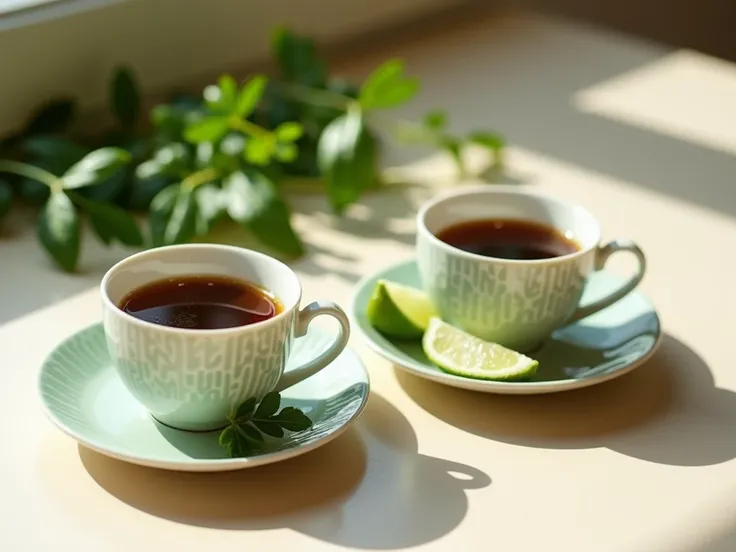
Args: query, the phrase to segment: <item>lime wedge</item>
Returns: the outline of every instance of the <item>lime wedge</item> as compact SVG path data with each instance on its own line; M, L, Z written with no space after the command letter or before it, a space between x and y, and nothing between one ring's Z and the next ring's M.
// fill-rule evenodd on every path
M514 381L525 380L534 375L538 366L538 362L522 354L494 343L477 338L433 316L424 335L422 342L424 352L430 361L446 372L459 376L476 379L502 381Z
M436 315L433 307L425 293L418 289L382 279L376 283L367 305L366 312L369 321L373 327L386 336L402 339L420 339L427 327L430 319Z

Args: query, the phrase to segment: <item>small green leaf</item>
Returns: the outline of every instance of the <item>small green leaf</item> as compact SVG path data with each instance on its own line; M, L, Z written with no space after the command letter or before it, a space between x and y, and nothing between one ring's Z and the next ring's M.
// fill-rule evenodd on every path
M228 114L234 111L236 103L237 93L237 84L234 78L230 75L225 74L219 78L217 86L209 86L205 89L204 96L209 107L219 113L224 113Z
M26 135L45 134L50 134L62 131L67 127L73 118L75 110L75 100L62 98L61 99L53 100L43 105L36 111L32 114L26 126L25 131Z
M199 114L199 106L195 107L180 106L169 104L161 104L156 106L151 110L150 115L151 122L158 134L157 138L167 141L177 141L182 139L185 128L191 123L197 122L197 118Z
M266 77L262 75L257 75L242 87L237 99L236 113L242 118L247 118L254 112L265 91L267 83Z
M43 168L57 175L62 174L74 164L81 160L90 150L67 139L58 137L38 135L29 137L23 144L24 150L31 156L38 161L42 161Z
M193 192L180 187L179 193L165 229L164 238L164 245L182 244L188 241L195 235L197 207Z
M129 213L117 206L111 204L91 200L70 192L72 198L89 216L93 227L103 243L108 244L116 239L124 245L133 246L141 246L144 242L143 237L135 220Z
M501 135L489 132L475 132L470 134L469 139L472 142L483 147L485 147L495 153L504 148L505 144L505 140Z
M286 122L281 124L274 130L277 140L281 142L294 142L303 136L304 132L304 128L300 123L294 122Z
M88 154L66 171L62 177L64 188L69 189L73 189L97 184L109 178L117 171L131 160L131 154L123 149L111 147L97 149Z
M234 427L233 438L228 447L231 457L235 458L248 456L251 451L251 446L247 439Z
M39 217L38 229L37 234L40 242L57 264L65 271L72 272L76 269L80 248L80 227L78 215L74 205L68 196L62 191L52 193Z
M268 392L263 398L257 408L253 416L254 419L264 420L270 417L278 411L281 399L279 393L275 392Z
M48 200L50 193L50 188L45 184L29 178L25 178L20 181L19 188L21 198L29 203L33 205L42 205Z
M223 137L228 130L229 126L228 118L224 116L210 116L202 119L187 127L184 132L184 136L187 141L193 143L212 141L216 141Z
M263 436L256 428L249 424L240 424L236 426L237 431L245 438L256 443L262 443L264 440Z
M208 233L220 219L225 212L225 207L223 199L224 193L222 189L213 183L208 183L197 187L194 191L196 206L197 217L196 224L196 234L200 236Z
M234 419L239 422L244 422L249 420L254 412L257 404L257 399L253 397L243 402L235 412Z
M111 84L111 88L110 92L112 108L118 120L122 126L131 127L135 124L140 114L141 100L139 89L132 72L128 67L118 67L115 72Z
M165 239L166 229L177 201L179 193L180 184L176 183L164 188L151 200L149 208L149 227L151 243L152 247L157 247L165 245Z
M415 78L404 77L404 62L395 58L386 62L374 70L366 80L361 88L359 99L361 105L364 109L385 108L395 107L411 99L419 91L419 80Z
M315 41L310 38L296 36L289 30L280 26L273 31L271 43L273 54L277 61L285 80L312 87L323 88L327 79L327 67L325 61L320 58L318 54Z
M326 127L320 138L318 146L318 161L320 169L326 181L328 195L334 210L339 214L348 206L356 201L364 190L374 183L376 176L376 155L375 140L365 126L362 113L356 109L351 109L345 114L337 118Z
M287 143L288 144L278 144L275 154L275 157L280 161L286 163L290 163L297 159L299 151L296 145Z
M284 435L283 429L275 422L259 420L254 420L252 423L263 433L270 436L277 438L282 438Z
M444 129L446 127L447 119L447 115L445 111L431 111L425 115L423 120L424 124L428 129L436 131Z
M219 445L223 447L229 447L232 443L235 438L235 434L236 430L234 425L228 425L220 434L218 440Z
M277 422L282 428L292 432L297 432L309 429L312 425L312 420L300 410L294 407L285 407L277 414L270 419Z
M165 188L177 180L167 175L154 175L144 178L137 177L133 178L130 186L130 193L127 200L127 205L129 209L136 211L140 211L148 209L154 197Z
M0 221L7 215L10 210L12 206L13 196L13 190L11 186L8 182L4 180L0 180Z
M269 164L273 155L276 151L276 141L272 135L258 137L249 137L245 143L244 156L246 161L254 165L261 166L265 166Z
M223 183L226 194L227 211L231 218L246 227L262 243L276 251L282 252L291 257L300 257L304 252L304 246L292 227L290 222L291 216L288 206L278 194L275 184L262 173L248 173L237 171L229 175Z

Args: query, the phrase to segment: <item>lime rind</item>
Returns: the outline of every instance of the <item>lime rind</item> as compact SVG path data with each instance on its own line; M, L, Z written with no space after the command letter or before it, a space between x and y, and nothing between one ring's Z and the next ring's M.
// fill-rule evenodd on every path
M378 280L375 285L365 311L369 321L373 327L385 336L401 339L420 339L428 326L430 318L435 317L435 311L426 295L421 290L386 280Z
M522 381L530 379L536 372L539 362L531 358L497 344L486 341L471 335L433 316L422 339L423 350L428 359L444 371L454 375L473 379L497 381Z

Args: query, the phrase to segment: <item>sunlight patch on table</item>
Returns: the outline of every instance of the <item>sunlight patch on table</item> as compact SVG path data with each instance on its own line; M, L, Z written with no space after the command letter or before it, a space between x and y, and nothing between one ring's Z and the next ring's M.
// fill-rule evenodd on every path
M736 154L736 86L736 64L688 50L679 50L643 67L580 91L573 98L574 105L582 111L618 121L727 153Z

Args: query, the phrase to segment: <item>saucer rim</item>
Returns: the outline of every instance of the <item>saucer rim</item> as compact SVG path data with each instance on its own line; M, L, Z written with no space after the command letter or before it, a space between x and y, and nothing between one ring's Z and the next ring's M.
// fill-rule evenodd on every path
M370 375L363 361L356 351L348 345L337 358L346 355L352 357L352 361L357 363L364 379L355 383L361 383L364 391L361 395L361 402L355 412L333 431L324 435L309 443L252 457L209 459L190 458L180 461L158 460L154 457L135 454L113 447L103 447L66 425L64 421L57 416L47 402L45 393L42 386L49 362L55 353L82 333L102 326L102 322L98 321L75 331L64 339L57 343L44 359L36 379L36 391L43 413L52 424L79 444L105 456L140 466L183 472L221 472L238 470L270 464L290 459L312 451L328 443L343 434L363 413L369 400L371 391ZM328 333L319 327L315 327L309 330L316 333ZM149 415L152 424L154 419Z
M561 380L524 382L509 382L473 379L442 372L430 372L429 366L412 359L406 360L388 350L365 330L360 318L365 318L365 308L359 304L359 298L369 284L378 279L380 275L404 266L416 265L416 259L412 257L389 264L360 279L356 284L350 302L349 315L352 327L360 334L368 348L393 364L396 368L427 380L452 387L473 391L497 394L518 395L547 394L569 391L597 385L620 377L636 369L648 361L658 350L662 342L664 334L659 313L649 298L638 289L631 293L637 293L647 301L657 322L657 332L656 339L646 354L615 371L587 378L570 378ZM612 273L603 269L602 272Z

